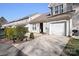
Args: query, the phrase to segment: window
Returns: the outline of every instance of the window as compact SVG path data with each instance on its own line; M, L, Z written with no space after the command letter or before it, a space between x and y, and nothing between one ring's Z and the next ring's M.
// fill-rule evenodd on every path
M49 8L51 9L51 15L53 15L53 7Z
M55 14L58 14L58 6L56 6L55 9Z
M36 24L33 24L33 30L36 30Z
M36 31L36 24L34 26Z
M64 4L60 5L60 13L63 13L63 5Z

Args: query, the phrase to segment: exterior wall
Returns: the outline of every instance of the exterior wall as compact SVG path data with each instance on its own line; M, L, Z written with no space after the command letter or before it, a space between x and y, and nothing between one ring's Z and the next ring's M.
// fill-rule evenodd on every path
M58 7L58 14L60 14L60 5L63 5L63 13L69 11L73 10L72 9L72 4L70 3L52 3L50 4L49 5L50 13L51 15L56 15L55 11L55 7L59 6ZM53 11L53 14L52 13Z
M65 28L66 32L66 36L72 35L72 19L68 20L64 20L56 21L46 22L48 23L43 23L43 32L47 34L51 34L51 29L50 24L52 23L56 23L61 22L59 23L64 22L66 22L66 30ZM36 25L36 30L33 29L33 24L29 24L29 25L28 28L29 26L29 31L32 32L40 33L40 23L39 23L37 24Z
M73 17L72 18L72 30L78 30L78 32L73 34L76 36L79 36L79 6L75 8L73 8L75 11L75 13Z
M49 25L51 25L47 22L48 23L43 23L43 32L49 34Z
M73 4L71 3L66 3L66 11L71 11L73 6Z
M37 24L29 24L28 29L29 27L29 32L33 32L40 33L40 24L39 23ZM33 29L34 26L32 25L36 25L36 29Z
M73 24L73 28L77 26L78 26L79 20L79 6L78 8L74 8L75 11L76 9L74 16L72 17L73 21L72 20Z

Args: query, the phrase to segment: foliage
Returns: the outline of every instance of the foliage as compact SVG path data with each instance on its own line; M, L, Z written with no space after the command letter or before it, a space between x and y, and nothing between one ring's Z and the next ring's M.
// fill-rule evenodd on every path
M22 26L18 26L17 28L16 26L17 36L16 34L17 38L18 39L22 40L23 39L26 32L28 32L28 28L26 28Z
M5 31L5 37L8 39L13 39L14 37L15 34L16 36L15 32L16 32L15 28L5 28L4 33Z
M79 56L79 39L77 39L71 38L67 45L66 46L63 51L66 55L75 56Z
M32 33L30 33L30 39L34 39L34 34Z
M5 28L4 33L5 31L5 37L9 39L13 39L11 40L15 39L22 40L23 39L26 32L28 32L28 29L22 26L18 26L14 28L9 27L11 28Z

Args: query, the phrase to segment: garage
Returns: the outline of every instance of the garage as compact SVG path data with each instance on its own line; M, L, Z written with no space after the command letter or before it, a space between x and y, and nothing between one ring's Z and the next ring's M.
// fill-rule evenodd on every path
M59 35L63 35L63 37L66 33L66 29L65 22L61 22L63 23L51 23L50 26L50 34Z

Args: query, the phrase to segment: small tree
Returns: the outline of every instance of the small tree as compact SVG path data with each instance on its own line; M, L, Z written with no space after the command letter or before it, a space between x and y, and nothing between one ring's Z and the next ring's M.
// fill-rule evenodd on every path
M16 33L16 29L14 28L5 28L4 33L5 31L5 37L10 40L14 40L13 41L15 44L15 39L17 34Z

